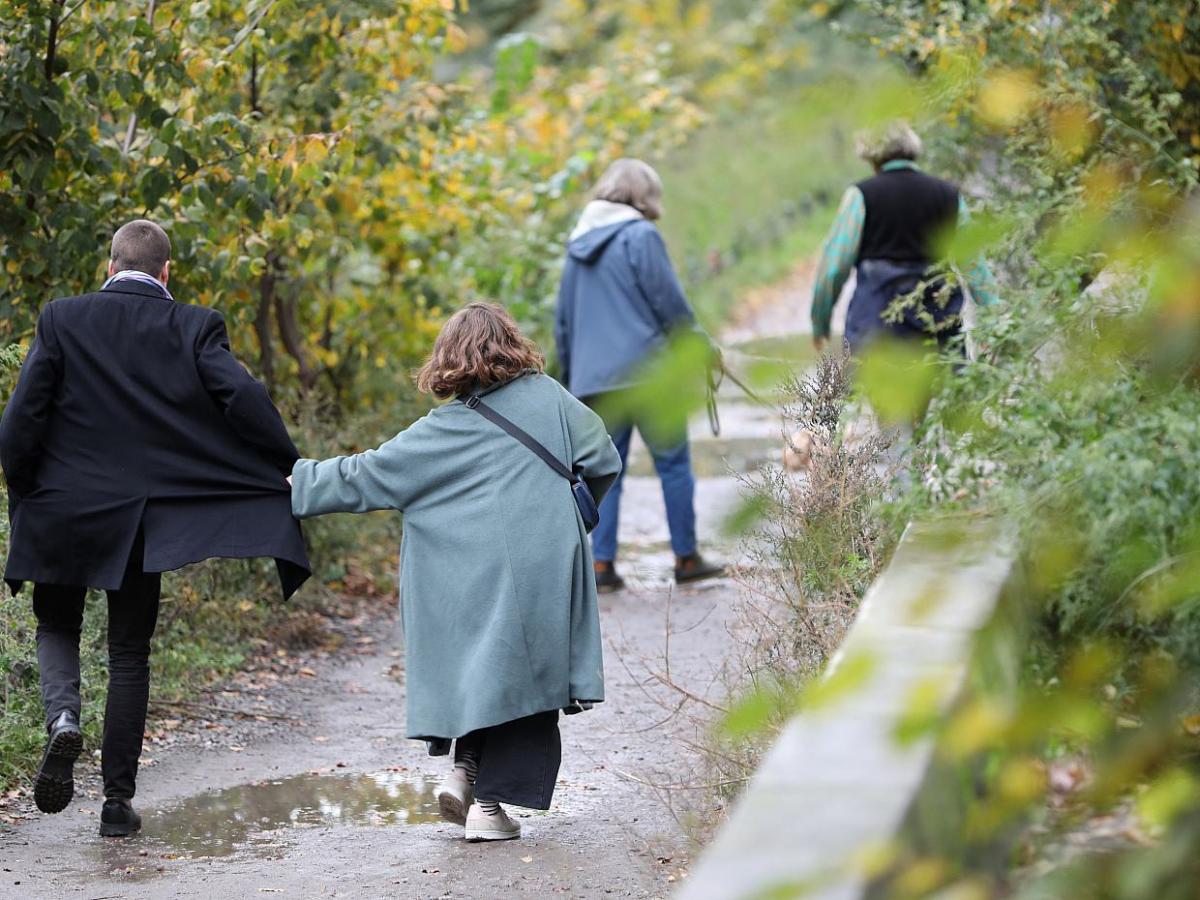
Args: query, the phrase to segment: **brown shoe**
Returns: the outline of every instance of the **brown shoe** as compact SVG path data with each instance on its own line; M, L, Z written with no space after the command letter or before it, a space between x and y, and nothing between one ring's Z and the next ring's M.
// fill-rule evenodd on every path
M726 568L723 564L710 563L697 553L679 559L674 570L676 584L685 584L707 579L723 577L728 574Z
M595 564L595 575L597 592L601 594L616 592L624 588L625 583L615 570L615 565L610 562L606 563L601 562Z

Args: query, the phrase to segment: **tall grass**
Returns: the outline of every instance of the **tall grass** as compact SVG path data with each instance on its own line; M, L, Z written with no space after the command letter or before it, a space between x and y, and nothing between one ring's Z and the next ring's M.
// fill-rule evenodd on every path
M854 132L883 115L896 91L896 72L862 50L833 39L814 45L809 67L779 78L767 92L745 103L713 112L713 120L678 152L657 162L665 182L665 211L662 227L684 284L702 317L711 323L723 320L746 289L780 279L798 262L818 251L845 187L869 173L853 152Z

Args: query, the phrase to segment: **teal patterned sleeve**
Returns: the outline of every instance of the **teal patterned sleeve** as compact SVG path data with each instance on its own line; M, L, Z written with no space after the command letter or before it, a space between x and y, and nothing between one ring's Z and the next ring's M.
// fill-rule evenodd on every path
M860 247L865 219L865 201L858 187L850 187L843 196L832 228L823 246L813 290L811 317L814 337L825 338L829 336L833 309L844 285L855 265Z
M986 260L982 255L973 260L965 268L963 275L977 305L981 307L992 306L998 302L997 285L993 274ZM958 219L959 225L966 225L970 220L970 214L964 198L960 192Z

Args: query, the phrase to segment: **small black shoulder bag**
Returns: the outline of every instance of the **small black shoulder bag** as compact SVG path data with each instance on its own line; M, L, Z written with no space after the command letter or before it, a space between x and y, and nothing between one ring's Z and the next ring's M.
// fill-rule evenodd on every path
M483 402L479 394L472 394L463 400L464 404L501 428L543 460L552 470L570 482L574 500L580 512L586 532L590 533L599 522L599 509L587 483L576 473L571 470L543 445L518 426Z

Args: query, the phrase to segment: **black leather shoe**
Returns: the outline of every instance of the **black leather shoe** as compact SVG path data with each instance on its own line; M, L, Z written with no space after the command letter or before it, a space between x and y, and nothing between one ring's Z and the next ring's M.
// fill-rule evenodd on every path
M697 553L680 559L675 569L675 580L677 584L685 584L711 578L724 577L727 573L726 566L708 562Z
M133 808L130 800L109 798L105 800L101 814L100 835L104 837L126 837L140 830L142 823L141 817Z
M595 576L598 593L602 594L615 592L624 588L626 583L623 580L617 573L614 565L611 563L595 570Z
M82 735L78 719L74 713L65 710L50 724L46 748L42 762L35 779L34 796L38 809L45 813L59 813L68 806L73 796L73 766L83 748Z

